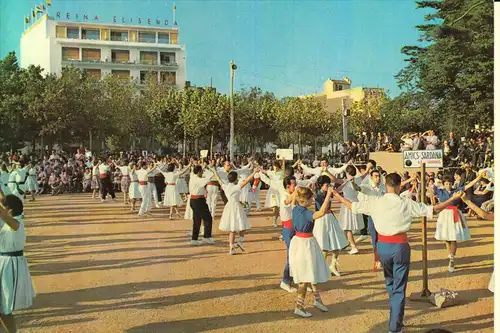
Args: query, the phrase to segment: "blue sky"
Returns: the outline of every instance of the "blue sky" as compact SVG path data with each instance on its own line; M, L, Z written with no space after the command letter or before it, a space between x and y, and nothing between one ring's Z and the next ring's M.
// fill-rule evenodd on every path
M211 77L214 85L221 93L229 90L229 61L234 60L238 66L235 82L235 89L257 86L281 97L321 92L323 82L328 78L351 77L353 87L377 87L389 89L392 96L399 94L394 76L404 65L403 57L400 52L401 46L416 43L418 33L414 26L423 23L424 10L417 10L414 0L341 0L319 1L306 0L298 1L216 1L183 0L175 1L177 10L176 17L180 30L179 42L186 45L187 77L194 85L209 85ZM131 18L146 17L167 19L171 22L173 1L141 0L86 0L52 0L51 15L60 12L64 16L66 12L99 16L101 22L112 23L114 16ZM29 13L30 9L45 0L0 0L0 58L12 50L19 52L19 38L24 28L23 17Z

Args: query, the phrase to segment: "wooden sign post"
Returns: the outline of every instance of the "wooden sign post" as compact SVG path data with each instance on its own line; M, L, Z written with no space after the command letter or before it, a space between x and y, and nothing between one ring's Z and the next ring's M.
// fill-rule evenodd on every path
M428 276L427 253L427 220L426 216L421 218L422 230L422 255L423 269L422 273L423 283L422 291L420 297L426 298L431 295L428 286ZM426 172L426 167L425 163L422 163L421 168L421 202L425 202L426 194L425 178Z

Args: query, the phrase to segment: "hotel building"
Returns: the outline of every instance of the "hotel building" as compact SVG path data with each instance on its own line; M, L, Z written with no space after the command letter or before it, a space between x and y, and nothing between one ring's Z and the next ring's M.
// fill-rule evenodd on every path
M148 73L156 75L158 80L165 81L182 89L185 85L186 75L185 48L178 44L179 33L178 28L89 23L85 22L70 22L54 20L46 14L26 30L21 37L20 50L21 66L38 65L42 67L46 73L54 73L60 75L62 68L73 65L78 68L85 69L88 74L99 78L107 74L113 74L125 79L132 78L140 80L142 84Z

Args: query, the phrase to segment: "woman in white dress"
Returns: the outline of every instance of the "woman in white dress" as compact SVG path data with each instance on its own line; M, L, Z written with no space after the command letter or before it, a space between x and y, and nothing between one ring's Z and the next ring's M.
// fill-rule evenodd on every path
M187 187L187 182L185 178L185 174L181 174L183 175L180 175L176 182L177 191L180 193L183 198L184 201L187 201L187 195L189 192L188 185ZM178 170L183 170L184 168L181 162L179 162L178 165Z
M183 202L179 192L179 188L177 186L177 181L181 175L182 175L191 168L189 164L185 169L179 171L175 171L175 164L171 163L164 167L161 171L165 179L166 186L164 196L164 200L163 205L166 207L170 207L170 212L169 219L173 220L172 219L172 215L174 208L176 214L180 219L182 218L177 208L178 207L182 206Z
M245 210L240 201L242 189L250 182L257 171L256 170L238 185L238 173L233 171L228 174L228 182L224 182L219 176L214 168L213 172L220 184L228 200L224 208L219 226L219 230L229 232L229 253L232 255L236 254L236 247L238 247L244 252L244 233L251 228ZM239 234L239 239L235 246L236 232Z
M466 241L470 239L470 233L464 216L457 206L460 202L455 202L439 213L436 225L435 239L438 240L445 241L448 254L449 263L448 268L449 272L454 272L455 268L455 259L458 245L457 241ZM477 178L464 187L459 187L453 188L453 180L450 176L443 181L444 188L435 188L435 193L438 198L439 202L444 202L451 198L456 192L461 191L465 192L472 187L482 178L484 174L480 174Z
M31 162L28 170L26 182L26 190L31 193L31 197L30 201L35 201L35 194L38 190L37 177L37 173L36 169L35 164L34 162Z
M331 210L331 204L329 204L325 215L315 221L314 225L313 234L317 241L323 253L326 262L329 253L333 252L333 255L331 263L329 267L332 274L336 276L341 276L338 258L341 250L349 245L349 243L338 221ZM319 211L323 205L331 183L336 178L326 170L325 171L326 175L319 176L317 183L318 192L316 192L315 205L316 211Z
M319 210L314 213L307 208L313 203L313 192L308 188L297 188L297 205L292 209L293 237L290 242L289 253L289 258L290 274L293 278L294 282L298 284L298 293L294 313L299 316L306 318L313 315L305 310L304 303L308 287L310 287L314 295L314 301L313 306L326 313L329 309L323 304L317 284L327 282L330 276L328 268L317 240L313 235L313 231L316 221L325 215L329 206L332 195L331 187L328 189L323 204Z
M33 299L36 295L33 285L26 259L23 252L26 239L23 220L23 205L20 199L14 195L2 196L0 207L0 283L2 287L0 290L0 316L8 332L16 332L16 323L12 312L31 307Z
M131 212L135 212L136 210L136 203L137 201L142 199L142 197L139 188L139 182L138 177L135 171L136 169L136 165L132 162L129 166L130 175L131 183L130 183L128 196L131 201Z
M97 194L98 198L99 196L100 183L99 166L99 162L94 160L92 170L92 177L91 188L93 191L92 198L95 199Z
M266 196L265 204L265 208L272 208L273 212L273 224L274 228L277 228L277 221L279 213L280 199L279 197L282 186L282 182L284 177L284 172L281 168L279 161L275 161L273 167L273 171L261 171L261 180L266 183L269 187ZM262 174L266 174L270 181L268 181L266 177L262 177Z
M353 232L363 229L364 225L362 214L354 214L342 203L340 211L340 227L343 229L351 247L349 254L357 254L359 251L356 246L353 235ZM356 176L358 170L352 165L348 165L346 169L347 178L347 182L343 184L342 189L345 198L352 202L358 202L358 191L354 188L359 188L363 180L363 176Z
M8 185L10 174L7 168L6 164L2 164L0 174L0 184L2 192L5 195L11 194L11 192L8 186Z

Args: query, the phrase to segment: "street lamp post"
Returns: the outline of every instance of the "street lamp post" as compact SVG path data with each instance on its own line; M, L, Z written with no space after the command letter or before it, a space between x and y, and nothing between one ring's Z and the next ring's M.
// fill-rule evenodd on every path
M347 113L346 100L344 99L342 99L342 113L343 131L343 138L344 142L347 142L348 140L348 124Z
M232 61L230 61L230 138L229 143L230 161L234 163L234 102L233 98L234 82L234 73L237 68L236 64Z

